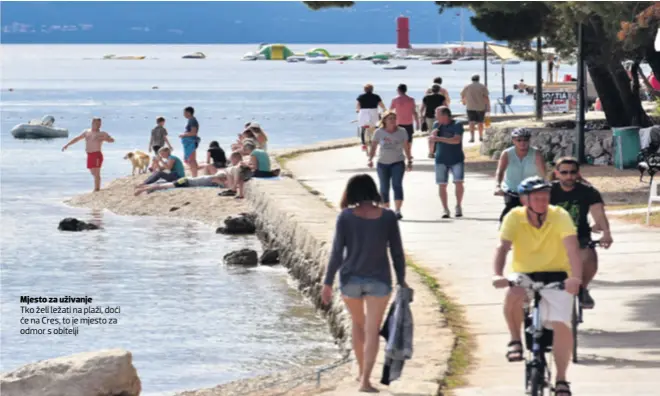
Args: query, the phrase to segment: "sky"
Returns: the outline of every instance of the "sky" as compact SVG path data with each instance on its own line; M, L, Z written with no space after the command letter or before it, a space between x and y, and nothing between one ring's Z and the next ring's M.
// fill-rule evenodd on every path
M27 1L13 2L1 1L0 8L1 42L6 43L76 43L187 44L233 44L271 42L292 43L324 43L385 44L394 43L396 38L395 18L402 15L410 18L411 42L421 44L452 42L461 40L461 11L455 8L439 15L437 5L429 1L395 2L357 2L352 8L342 9L309 10L301 1L249 2L184 2L142 1L126 2L94 1L72 2L37 2ZM465 41L482 41L487 37L475 30L469 20L470 12L466 9L463 13L463 36Z

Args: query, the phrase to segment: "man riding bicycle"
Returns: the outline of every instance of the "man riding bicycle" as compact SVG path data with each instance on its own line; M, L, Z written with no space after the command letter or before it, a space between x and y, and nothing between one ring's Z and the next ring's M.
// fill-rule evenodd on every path
M595 188L581 181L578 161L571 157L563 157L557 161L554 173L557 180L552 183L551 196L551 204L562 207L568 212L577 228L577 234L582 262L582 271L581 275L583 287L581 295L581 306L585 309L592 309L596 304L586 288L597 273L598 259L595 247L592 243L591 236L592 229L589 225L587 216L590 212L595 222L594 230L602 231L602 236L599 243L603 247L607 249L613 242L604 208L604 203L600 194Z
M502 276L508 252L513 246L512 270L516 273L524 273L537 282L549 283L564 281L564 290L541 290L540 312L544 326L554 331L553 350L557 373L555 391L555 396L571 396L570 388L566 378L566 373L571 357L573 342L571 322L574 303L572 298L579 290L582 271L576 229L570 216L563 208L550 205L550 196L551 184L536 176L523 180L517 190L523 206L512 209L505 217L502 224L500 242L495 252L493 285L497 288L509 287L509 281ZM523 307L527 291L519 287L511 287L507 293L504 304L504 314L511 336L506 357L510 362L523 360L523 349L521 341L521 329L523 321Z
M511 133L511 137L513 142L513 146L503 151L500 156L496 173L496 184L494 194L504 196L505 206L500 217L500 223L508 212L515 207L521 206L519 199L516 195L517 188L522 181L528 177L537 176L544 177L546 172L544 160L540 152L530 145L531 131L526 128L516 128Z

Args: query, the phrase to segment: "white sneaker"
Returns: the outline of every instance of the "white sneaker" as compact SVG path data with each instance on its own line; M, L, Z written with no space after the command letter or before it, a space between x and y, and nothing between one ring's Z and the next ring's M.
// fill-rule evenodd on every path
M462 208L460 206L456 206L455 211L455 217L462 217Z

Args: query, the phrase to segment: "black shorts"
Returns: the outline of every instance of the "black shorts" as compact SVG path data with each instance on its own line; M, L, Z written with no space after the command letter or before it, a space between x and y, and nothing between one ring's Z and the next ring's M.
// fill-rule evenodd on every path
M412 124L407 124L409 125L397 125L400 127L405 129L408 135L408 140L409 144L413 139L414 129Z
M227 164L222 162L213 162L212 165L217 169L223 169L227 167Z
M152 148L153 152L154 150L155 155L158 155L158 153L160 149L162 146L157 145L153 145Z
M578 238L579 245L580 249L584 249L588 248L595 249L595 247L593 246L591 246L592 240L590 237L585 237L581 238Z
M485 111L484 111L467 110L468 121L472 122L483 123L485 119Z
M175 188L177 188L188 187L189 185L188 179L185 177L178 179L174 182L173 183Z

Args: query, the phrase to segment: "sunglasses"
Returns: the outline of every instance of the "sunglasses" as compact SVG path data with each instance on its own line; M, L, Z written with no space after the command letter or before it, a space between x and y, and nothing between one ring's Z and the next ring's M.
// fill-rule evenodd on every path
M530 140L530 138L517 138L513 140L516 140L514 141L521 142L526 142Z
M574 170L570 170L572 171L560 171L559 173L562 175L574 175L578 174L578 171Z

